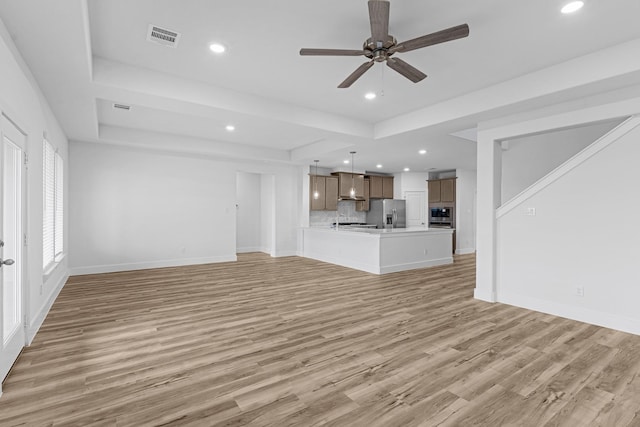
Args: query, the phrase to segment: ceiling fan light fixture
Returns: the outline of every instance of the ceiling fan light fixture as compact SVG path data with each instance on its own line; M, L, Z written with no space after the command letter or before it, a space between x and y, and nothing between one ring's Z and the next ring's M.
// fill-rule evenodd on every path
M226 51L226 47L223 45L219 43L211 43L209 46L209 48L213 53L220 54L224 53Z
M463 38L469 36L469 26L465 24L452 27L402 42L397 42L396 38L389 33L389 22L390 2L386 0L369 0L368 5L371 36L365 40L362 49L332 49L304 48L300 49L300 55L333 56L363 56L370 60L362 64L341 83L337 88L348 88L355 82L377 62L386 62L386 65L416 84L428 76L398 57L390 57L398 53L403 53L430 46Z
M562 7L561 12L561 13L566 14L570 14L575 12L579 10L584 6L584 2L582 1L573 1L569 3Z

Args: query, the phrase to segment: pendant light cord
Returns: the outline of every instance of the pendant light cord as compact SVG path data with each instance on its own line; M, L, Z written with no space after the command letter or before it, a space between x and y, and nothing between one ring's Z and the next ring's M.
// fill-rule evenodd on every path
M355 183L354 174L354 157L355 151L352 151L350 152L351 156L351 166L352 172L351 170L352 175L352 179L351 196L355 197L356 195Z

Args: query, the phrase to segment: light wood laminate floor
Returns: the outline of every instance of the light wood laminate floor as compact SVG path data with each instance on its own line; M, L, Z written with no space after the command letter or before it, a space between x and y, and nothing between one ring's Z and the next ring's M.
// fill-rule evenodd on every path
M235 263L229 263L72 277L64 288L31 346L26 348L4 384L4 394L0 400L0 426L110 426L185 425L222 426L517 426L640 426L640 337L505 305L474 301L475 256L457 256L453 265L378 276L298 257L273 259L263 254L245 254Z

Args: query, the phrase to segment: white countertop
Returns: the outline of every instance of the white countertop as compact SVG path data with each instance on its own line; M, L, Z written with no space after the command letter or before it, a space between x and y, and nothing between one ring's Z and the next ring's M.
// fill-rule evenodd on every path
M308 227L309 230L330 232L331 233L352 233L376 235L389 234L421 233L446 234L452 233L455 230L451 228L431 228L416 226L417 227L395 228L376 229L368 228L351 228L347 226L336 229L332 227L322 226L317 227Z

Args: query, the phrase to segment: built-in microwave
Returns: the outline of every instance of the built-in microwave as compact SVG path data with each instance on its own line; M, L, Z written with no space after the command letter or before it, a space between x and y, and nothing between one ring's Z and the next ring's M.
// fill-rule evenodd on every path
M439 205L437 206L431 205L429 213L429 225L440 226L444 226L453 227L454 215L454 210L452 206Z

